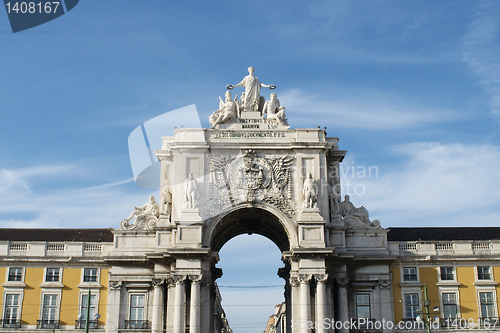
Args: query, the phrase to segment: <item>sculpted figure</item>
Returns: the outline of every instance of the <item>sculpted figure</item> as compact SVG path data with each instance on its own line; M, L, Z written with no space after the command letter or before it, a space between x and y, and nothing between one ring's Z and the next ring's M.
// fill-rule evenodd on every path
M227 88L232 89L238 87L245 87L245 95L243 101L244 111L259 111L260 94L261 87L266 87L271 89L275 89L275 85L266 85L260 82L258 78L253 75L255 70L252 66L248 68L249 75L245 76L239 84L235 85L228 85Z
M235 119L239 114L239 103L236 96L233 101L231 94L228 90L225 94L225 102L219 97L220 101L219 110L215 111L209 118L210 123L213 129L217 124L223 123L227 120L231 119Z
M185 202L183 207L186 208L196 208L198 205L198 183L196 179L194 179L194 177L193 173L190 173L185 185Z
M128 218L123 220L122 225L124 222L128 223L135 215L135 219L134 224L146 219L151 216L153 216L157 218L159 217L159 206L157 202L155 202L154 196L150 194L149 198L149 202L144 205L145 206L139 207L135 207L135 209L130 215Z
M172 195L169 188L169 183L166 179L164 188L162 192L162 197L161 201L162 205L161 213L164 215L170 216L171 215L172 203Z
M345 195L345 199L341 204L341 212L342 216L353 216L357 218L363 222L368 224L370 223L368 210L362 206L358 208L357 208L350 202L350 198L349 195Z
M270 100L264 103L263 114L267 114L267 118L270 119L276 119L280 125L288 126L287 125L285 110L285 107L281 106L276 94L275 93L271 93Z
M317 208L317 196L315 188L313 182L313 178L311 173L309 173L304 181L303 190L304 198L303 207L306 208Z

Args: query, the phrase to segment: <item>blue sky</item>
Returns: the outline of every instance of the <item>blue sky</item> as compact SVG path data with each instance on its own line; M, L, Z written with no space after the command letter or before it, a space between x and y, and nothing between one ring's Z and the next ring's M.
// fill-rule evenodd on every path
M292 127L327 126L329 136L340 136L340 147L349 151L343 164L345 181L357 186L358 193L350 193L353 204L366 206L372 218L380 219L382 226L496 226L500 218L500 145L499 134L500 100L500 3L493 1L193 1L189 2L82 0L71 12L41 26L12 35L5 10L0 15L0 227L117 227L133 206L145 203L150 192L134 185L128 154L127 137L134 128L157 115L195 103L204 126L208 126L207 116L218 107L218 96L223 96L226 84L238 84L250 64L256 68L255 74L265 84L274 84ZM268 274L255 275L259 263L249 257L250 272L234 265L230 242L221 250L221 266L226 273L220 284L248 283L273 285L282 283L274 274L279 264L279 251L270 241L244 236L237 241L251 252L278 259ZM244 291L221 288L226 303L260 295L271 305L262 312L271 314L273 304L280 301L281 289ZM236 325L266 321L256 308L226 307L230 322ZM375 166L379 173L367 178L349 171ZM258 325L239 332L263 331ZM251 274L258 282L244 279Z

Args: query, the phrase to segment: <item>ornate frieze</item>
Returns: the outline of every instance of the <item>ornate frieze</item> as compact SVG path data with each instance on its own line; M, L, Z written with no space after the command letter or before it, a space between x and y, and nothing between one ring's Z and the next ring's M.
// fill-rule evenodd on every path
M215 156L209 156L210 168L209 211L215 215L238 203L245 202L251 205L258 201L264 202L274 206L290 216L295 214L296 206L293 200L292 170L293 158L288 156L270 156L260 157L252 150L247 150L242 156L234 157L225 155Z

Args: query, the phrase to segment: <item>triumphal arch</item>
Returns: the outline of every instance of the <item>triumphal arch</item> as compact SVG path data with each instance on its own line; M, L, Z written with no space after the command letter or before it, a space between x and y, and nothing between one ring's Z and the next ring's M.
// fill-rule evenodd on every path
M108 318L107 327L122 327L121 322L126 316L128 297L135 292L148 291L152 332L205 333L217 330L214 320L216 281L223 273L217 266L218 252L227 241L240 234L260 234L272 240L282 252L283 267L277 272L285 281L286 320L289 332L346 332L351 328L347 325L333 329L326 325L311 324L326 319L345 323L359 318L360 303L369 302L372 320L392 320L393 314L389 265L392 260L387 247L387 230L382 228L377 220L371 221L365 207L355 207L347 196L341 200L339 170L346 151L340 149L337 137L327 137L326 130L318 128L291 128L285 116L289 111L314 114L314 110L286 110L274 92L275 86L263 84L253 75L254 69L249 67L249 73L238 85L227 85L224 98L219 98L219 108L208 117L212 128L183 128L175 130L174 137L162 137L162 149L154 151L161 164L161 187L157 200L152 195L144 206L135 208L114 232L114 249L106 259L110 265L109 311L120 315ZM356 298L358 294L370 295L369 300Z

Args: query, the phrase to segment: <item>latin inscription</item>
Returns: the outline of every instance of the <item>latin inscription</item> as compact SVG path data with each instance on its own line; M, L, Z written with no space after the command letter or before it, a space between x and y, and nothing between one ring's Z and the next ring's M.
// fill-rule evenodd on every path
M282 138L286 136L285 132L272 132L268 131L266 132L222 132L216 133L215 138L216 139L222 139L243 138Z

